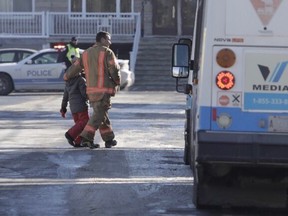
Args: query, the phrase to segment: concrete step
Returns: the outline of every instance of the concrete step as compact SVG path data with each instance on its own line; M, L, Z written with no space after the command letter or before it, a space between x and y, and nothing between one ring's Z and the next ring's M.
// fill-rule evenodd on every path
M135 68L135 74L141 74L143 73L144 75L152 71L154 71L158 74L161 75L165 74L169 74L170 70L171 72L171 67L166 65L142 65L142 67L139 66Z
M158 59L165 60L163 61L170 60L172 57L172 53L167 51L163 51L155 53L149 53L149 51L146 52L142 52L144 53L138 52L139 59L137 56L137 61L140 60L151 59L157 60Z
M131 90L139 90L141 89L146 90L175 90L175 79L172 78L171 73L172 44L177 42L177 39L174 37L152 37L150 38L141 38L138 51L137 59L135 67L135 82Z
M176 89L175 85L143 85L145 84L141 85L137 84L139 85L134 85L129 88L130 91L176 91Z

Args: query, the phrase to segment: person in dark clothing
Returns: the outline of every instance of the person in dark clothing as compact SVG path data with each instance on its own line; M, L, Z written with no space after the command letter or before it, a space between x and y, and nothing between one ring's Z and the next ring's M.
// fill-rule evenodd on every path
M80 134L83 130L89 119L88 108L88 101L86 93L86 81L84 77L80 74L75 77L66 81L63 96L60 112L62 117L65 118L66 116L68 101L70 108L75 124L65 133L65 137L69 144L75 147L81 147L81 139ZM98 146L93 146L96 148Z

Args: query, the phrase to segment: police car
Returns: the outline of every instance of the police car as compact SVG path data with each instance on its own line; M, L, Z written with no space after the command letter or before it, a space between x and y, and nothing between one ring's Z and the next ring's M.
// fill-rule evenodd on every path
M57 62L59 51L56 49L50 48L52 49L44 49L37 52L18 62L4 63L0 64L0 95L7 95L13 91L21 91L34 90L38 91L47 90L63 90L65 84L63 78L64 73L66 67L64 63ZM121 79L120 89L126 89L134 84L135 77L133 72L129 70L129 60L119 60ZM81 54L83 51L81 49Z
M118 59L118 62L120 66L120 72L121 78L120 89L123 90L127 90L134 84L135 80L135 76L134 72L129 69L129 60L122 59Z
M36 52L37 52L37 50L25 48L3 48L1 49L0 50L0 64L3 63L19 62L20 61L32 54Z
M18 62L8 63L4 63L0 64L0 95L7 95L13 91L22 90L63 90L64 88L63 74L64 74L66 68L64 63L57 63L58 51L54 49L44 49L37 52Z

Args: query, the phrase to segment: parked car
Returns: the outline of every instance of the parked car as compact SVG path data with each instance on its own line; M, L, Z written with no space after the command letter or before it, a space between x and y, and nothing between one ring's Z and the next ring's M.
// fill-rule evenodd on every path
M54 49L44 49L37 52L18 62L10 63L4 63L0 64L0 95L7 95L14 90L63 90L64 86L63 75L65 71L65 65L62 63L57 63L58 51Z
M0 64L0 95L9 95L12 91L35 90L64 90L64 85L63 76L66 67L64 63L58 63L57 61L59 52L55 49L44 49L37 52L18 62L6 63ZM120 89L125 89L134 84L134 73L131 71L129 71L129 60L119 60L121 77Z
M37 52L37 50L24 48L2 48L4 49L0 49L0 63L5 63L18 62L36 52Z
M127 89L134 84L135 79L135 75L134 72L129 70L129 60L118 59L118 62L120 66L121 79L120 90Z

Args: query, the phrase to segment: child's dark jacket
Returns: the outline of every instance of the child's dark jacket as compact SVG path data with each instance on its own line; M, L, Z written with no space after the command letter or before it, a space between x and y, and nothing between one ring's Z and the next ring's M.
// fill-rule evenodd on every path
M79 75L66 81L61 107L63 108L65 107L66 109L68 102L69 102L71 113L74 113L83 112L88 109L88 101L86 91L86 79Z

